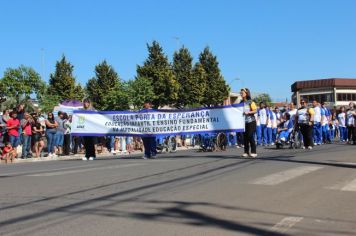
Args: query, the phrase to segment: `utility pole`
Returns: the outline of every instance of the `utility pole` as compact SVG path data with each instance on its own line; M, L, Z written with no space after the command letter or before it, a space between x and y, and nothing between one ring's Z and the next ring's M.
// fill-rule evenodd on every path
M176 40L176 50L178 51L179 50L180 42L180 38L176 36L175 36L172 38Z
M45 80L45 55L44 55L45 53L43 48L41 48L41 68L42 72L41 70L42 76L42 80Z

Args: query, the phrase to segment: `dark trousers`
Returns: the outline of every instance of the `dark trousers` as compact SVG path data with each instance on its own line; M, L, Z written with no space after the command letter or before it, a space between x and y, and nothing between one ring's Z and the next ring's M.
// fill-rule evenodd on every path
M156 142L156 137L142 137L142 139L144 147L144 155L148 158L149 158L156 155L157 151Z
M73 153L76 154L78 153L78 150L80 146L81 146L83 141L81 140L83 140L82 137L78 136L74 136L76 137L73 137L73 143L74 143L73 147L74 145L73 149Z
M71 138L70 134L66 134L64 135L63 150L63 154L65 155L69 155L70 153L70 148Z
M256 121L252 121L254 122L246 123L245 124L244 141L244 153L249 153L250 145L251 147L251 153L256 154L256 145L254 137L254 133L256 132Z
M356 127L352 127L352 131L351 129L352 134L352 142L355 146L356 144ZM350 141L351 143L351 140L349 140Z
M238 132L236 133L237 141L237 145L240 146L244 145L244 133L240 132Z
M95 150L95 146L94 137L89 136L85 136L84 138L83 136L84 142L85 152L85 156L86 158L93 157L95 158L96 157Z
M301 124L300 126L300 130L302 134L303 138L304 146L306 147L313 146L313 136L312 138L313 132L313 126L306 124Z
M354 139L355 134L354 136L354 129L356 128L348 126L347 129L348 130L347 133L349 142L353 141L354 143L355 137Z

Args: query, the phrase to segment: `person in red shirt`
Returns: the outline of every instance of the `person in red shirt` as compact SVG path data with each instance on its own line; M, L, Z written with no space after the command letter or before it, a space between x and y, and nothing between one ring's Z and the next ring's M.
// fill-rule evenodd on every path
M23 136L22 154L21 158L24 159L30 157L31 157L31 144L32 130L32 126L34 122L33 119L28 112L26 112L24 113L24 117L21 121L22 134Z
M17 118L17 113L14 111L10 112L10 118L7 122L7 127L9 139L10 143L13 148L17 148L17 147L19 143L19 132L20 122Z
M16 156L16 151L11 145L11 143L7 142L4 148L3 147L2 155L2 159L4 159L6 164L7 163L10 161L13 162L13 160Z

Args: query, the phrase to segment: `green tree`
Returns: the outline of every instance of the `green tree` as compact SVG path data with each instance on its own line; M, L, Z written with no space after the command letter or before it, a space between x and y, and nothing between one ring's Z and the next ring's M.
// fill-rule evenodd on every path
M162 48L157 41L153 41L152 45L147 45L149 55L145 62L143 66L137 66L137 77L144 77L150 79L152 84L155 95L155 97L152 102L153 106L157 108L160 106L169 105L175 104L178 97L178 92L179 86L167 57L163 52Z
M48 93L53 95L54 96L58 96L62 100L69 99L73 99L75 96L75 91L76 83L74 75L73 77L73 72L74 66L69 62L67 62L66 58L63 54L61 60L56 62L56 67L55 72L50 75L49 86L49 88Z
M123 107L120 105L122 102L122 97L125 91L124 86L121 81L118 75L112 66L110 65L104 60L103 62L96 65L95 70L95 77L89 80L86 86L86 90L89 96L92 101L95 108L101 110L107 110L118 109L118 107ZM113 97L117 95L117 98Z
M104 103L103 110L126 110L130 109L129 104L129 102L128 87L126 83L119 83L121 84L117 84L115 88L111 89L103 98Z
M194 66L190 80L187 81L187 86L189 89L190 98L189 99L189 107L197 107L201 106L204 100L204 97L207 86L206 81L206 73L203 67L200 63L196 63Z
M32 68L21 65L21 66L15 69L11 68L7 68L1 81L0 86L4 94L8 97L13 97L18 104L22 100L26 100L30 98L31 94L39 97L44 93L45 87L45 83L41 79L40 75Z
M272 100L269 94L267 93L263 93L259 94L255 96L254 95L252 99L256 102L257 105L261 102L265 103L266 105L270 105L272 104Z
M187 104L191 104L195 102L196 101L192 101L195 100L194 96L191 92L192 90L191 85L192 85L191 81L192 77L192 65L193 59L188 49L183 46L183 47L179 49L179 51L174 53L173 59L173 63L172 67L178 83L179 83L178 96L175 106L179 108L185 107Z
M85 92L81 85L79 84L77 84L74 89L74 93L72 98L76 100L82 101L83 100L85 96Z
M208 106L214 106L221 105L226 98L228 97L229 93L229 87L226 83L222 75L220 70L218 61L216 55L215 57L207 46L199 56L199 61L205 71L206 75L206 84L207 84L203 101L203 105Z
M134 108L135 109L139 109L143 107L145 101L150 100L148 101L153 101L155 98L155 96L152 84L150 79L143 77L136 77L135 79L128 82L128 92L130 104L132 104Z

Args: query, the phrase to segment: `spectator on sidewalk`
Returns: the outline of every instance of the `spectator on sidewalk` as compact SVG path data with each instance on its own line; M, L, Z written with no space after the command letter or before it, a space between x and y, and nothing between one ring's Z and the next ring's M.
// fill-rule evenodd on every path
M34 142L34 146L33 147L35 155L35 157L39 158L41 155L42 151L44 147L44 130L38 118L36 119L35 120L32 129L32 138Z
M67 112L66 114L65 112L63 116L64 124L63 122L64 130L65 130L64 133L63 151L63 154L68 156L69 155L70 155L71 137L71 126L72 116L68 116Z
M7 132L9 137L9 141L12 147L16 149L18 147L20 138L19 137L20 122L17 118L17 113L16 111L12 111L11 113L10 111L10 119L8 119L7 124L7 128L8 132Z
M31 145L32 131L32 127L34 123L33 119L28 112L26 112L24 113L24 117L21 121L22 135L23 144L22 142L22 152L21 159L24 159L29 158L32 156L31 151Z
M59 111L58 114L57 118L55 119L57 124L58 124L55 136L55 143L54 145L57 149L57 155L59 156L63 154L64 135L65 131L64 123L65 123L64 117L64 113L61 111Z
M49 112L47 115L47 119L45 120L46 130L47 143L48 153L48 157L56 157L55 152L55 136L57 132L58 123L56 121L52 112Z

